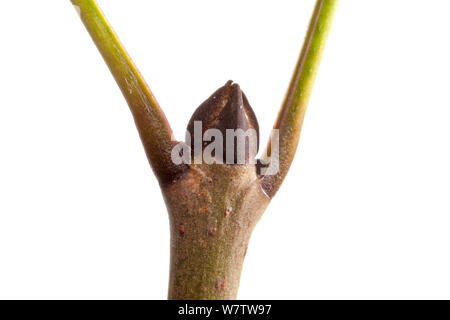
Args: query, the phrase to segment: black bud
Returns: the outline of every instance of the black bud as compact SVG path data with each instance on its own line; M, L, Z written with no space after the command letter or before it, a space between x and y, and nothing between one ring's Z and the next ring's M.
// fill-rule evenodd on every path
M253 160L259 148L259 126L255 114L248 101L245 95L241 90L238 84L228 81L224 86L220 88L196 109L189 122L187 129L191 139L186 139L192 150L192 155L198 157L200 152L203 152L212 142L219 143L215 136L209 141L203 141L204 134L209 129L217 129L222 134L222 156L216 149L212 153L215 159L228 164L246 164ZM201 137L197 137L193 126L198 120L201 124ZM235 136L229 136L234 132Z

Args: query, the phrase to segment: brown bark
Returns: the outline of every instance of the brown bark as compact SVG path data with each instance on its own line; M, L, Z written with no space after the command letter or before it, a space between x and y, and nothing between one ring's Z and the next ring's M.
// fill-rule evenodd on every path
M237 294L242 266L252 231L270 201L262 190L254 165L206 165L192 165L186 174L180 179L173 183L161 186L169 214L171 235L171 253L169 290L168 299L235 299Z

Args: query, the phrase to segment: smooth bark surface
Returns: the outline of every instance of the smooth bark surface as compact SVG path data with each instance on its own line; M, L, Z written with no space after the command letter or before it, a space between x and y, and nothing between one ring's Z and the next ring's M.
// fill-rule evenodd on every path
M189 172L174 184L162 188L163 193L169 213L171 236L171 258L169 292L169 299L235 299L238 289L241 271L251 233L269 203L268 199L261 189L254 165L203 165L192 165Z

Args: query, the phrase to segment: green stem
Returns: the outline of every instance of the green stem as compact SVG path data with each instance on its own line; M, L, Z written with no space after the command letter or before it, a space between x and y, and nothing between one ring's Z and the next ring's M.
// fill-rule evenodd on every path
M173 166L170 158L170 154L173 146L171 129L163 112L149 88L101 11L94 0L70 0L79 13L82 21L104 59L122 92L130 108L150 163L154 171L160 182L172 181L183 169Z
M338 0L318 0L316 4L302 50L284 100L281 107L278 117L273 128L279 130L279 170L276 175L264 176L262 180L262 187L269 196L273 197L279 188L285 177L293 160L296 151L305 114L325 45L331 26L332 21ZM266 163L270 162L272 140L269 142L262 161Z

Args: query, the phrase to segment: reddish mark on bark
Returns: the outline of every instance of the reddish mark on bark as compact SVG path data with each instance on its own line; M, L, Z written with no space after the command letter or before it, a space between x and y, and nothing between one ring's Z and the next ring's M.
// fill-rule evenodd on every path
M224 290L226 286L226 279L224 279L222 283L221 289Z
M248 248L248 245L247 245L244 252L244 258L246 256Z
M216 230L215 228L210 228L209 231L209 235L214 235L214 234Z
M194 192L195 195L197 200L208 203L212 203L212 200L210 195L208 191L200 189Z
M226 279L222 279L224 280L222 282L220 279L216 281L216 286L215 284L216 289L220 290L224 290L226 286Z
M198 211L199 213L200 214L204 214L209 212L207 211L209 211L207 206L202 206L204 207L200 207Z
M179 226L179 231L182 236L185 232L185 228L183 223L182 222Z

